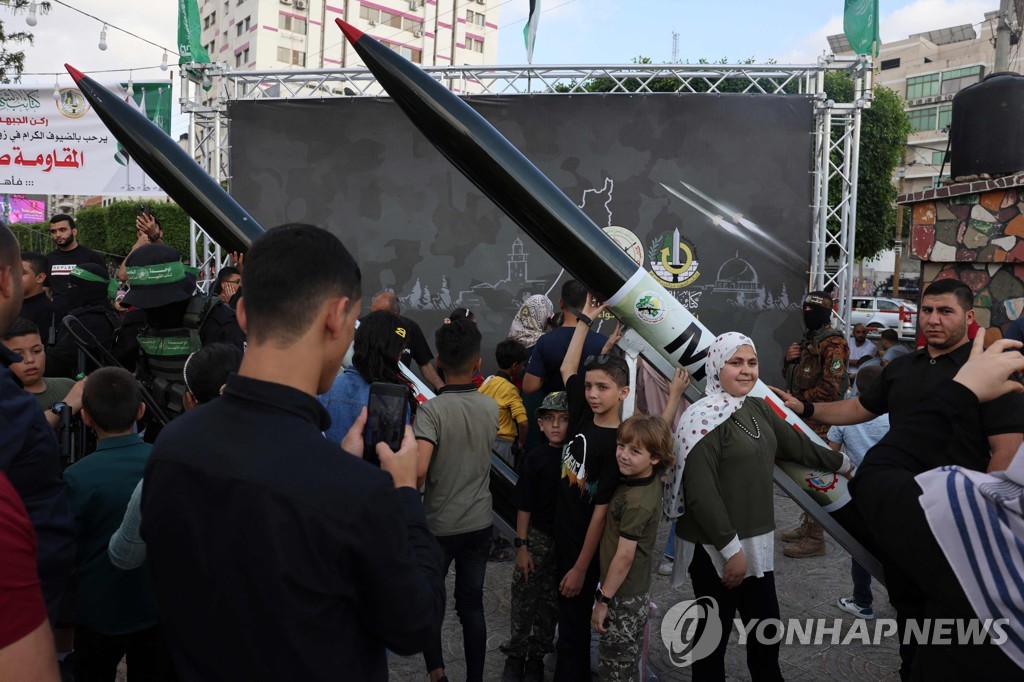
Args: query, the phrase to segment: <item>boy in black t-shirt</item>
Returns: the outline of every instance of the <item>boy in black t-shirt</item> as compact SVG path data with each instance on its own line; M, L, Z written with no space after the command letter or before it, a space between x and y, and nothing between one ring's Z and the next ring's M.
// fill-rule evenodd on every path
M556 497L560 472L562 447L568 431L568 400L564 390L546 395L537 412L537 422L548 443L530 449L523 460L515 490L515 502L517 510L516 570L513 574L511 597L511 637L502 648L507 657L502 680L544 681L544 656L551 651L558 610L558 584L562 574L557 572L553 531Z
M620 357L604 354L588 358L584 363L585 375L576 374L590 323L607 307L595 305L589 294L584 309L572 312L577 318L576 328L560 369L567 389L570 418L568 435L562 456L562 469L558 489L555 519L556 556L560 581L556 680L590 680L590 617L598 580L597 548L602 534L608 506L620 478L615 456L621 404L629 392L629 374L625 361Z

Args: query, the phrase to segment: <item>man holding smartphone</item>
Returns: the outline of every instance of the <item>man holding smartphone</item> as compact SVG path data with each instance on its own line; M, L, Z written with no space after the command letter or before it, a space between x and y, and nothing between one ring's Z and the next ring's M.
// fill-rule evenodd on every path
M176 670L180 679L322 679L387 680L386 648L402 656L420 652L429 643L432 625L443 612L444 595L439 548L429 532L416 485L417 446L409 426L397 452L382 443L376 446L380 470L362 460L364 411L339 447L321 435L330 420L315 396L330 387L351 341L360 307L358 267L341 242L327 231L309 225L287 225L269 231L256 240L246 257L246 292L238 307L239 321L248 334L248 345L239 373L230 377L221 397L172 421L157 438L146 473L142 503L142 535L147 543L154 588Z

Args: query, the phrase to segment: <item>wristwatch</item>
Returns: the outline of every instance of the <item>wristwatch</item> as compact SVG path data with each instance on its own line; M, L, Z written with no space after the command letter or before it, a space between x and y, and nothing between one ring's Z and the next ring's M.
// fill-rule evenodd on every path
M519 548L524 546L528 547L529 543L528 539L524 539L516 537L513 542L515 548Z
M604 595L604 594L599 587L595 592L595 601L602 604L610 604L611 598Z
M589 317L577 309L573 308L571 311L573 315L577 318L577 321L581 321L589 327L593 324L593 320Z
M60 416L63 409L69 407L67 403L63 401L57 401L50 406L49 409L54 415Z

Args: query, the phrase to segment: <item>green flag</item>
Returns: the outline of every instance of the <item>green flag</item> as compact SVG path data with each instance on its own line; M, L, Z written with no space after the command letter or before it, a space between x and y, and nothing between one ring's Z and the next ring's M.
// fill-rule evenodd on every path
M532 59L537 29L539 24L540 6L540 0L529 0L529 15L523 31L528 63L532 65Z
M207 63L211 61L208 53L201 43L200 15L197 0L178 0L178 40L179 64L196 63Z
M880 45L879 28L879 0L845 0L844 19L844 32L846 37L856 54L867 54L877 58Z

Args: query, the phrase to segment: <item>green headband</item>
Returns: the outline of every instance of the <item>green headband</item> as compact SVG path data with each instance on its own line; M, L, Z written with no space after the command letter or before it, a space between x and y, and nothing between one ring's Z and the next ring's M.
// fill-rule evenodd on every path
M129 286L145 286L175 283L185 279L186 267L179 261L174 262L155 264L151 265L126 267Z
M106 284L108 282L108 278L97 275L76 265L70 272L69 276L74 277L81 280L98 283L102 283Z
M114 298L118 289L118 281L115 279L107 279L95 274L76 265L70 272L69 276L88 282L107 284L107 294L109 298Z

